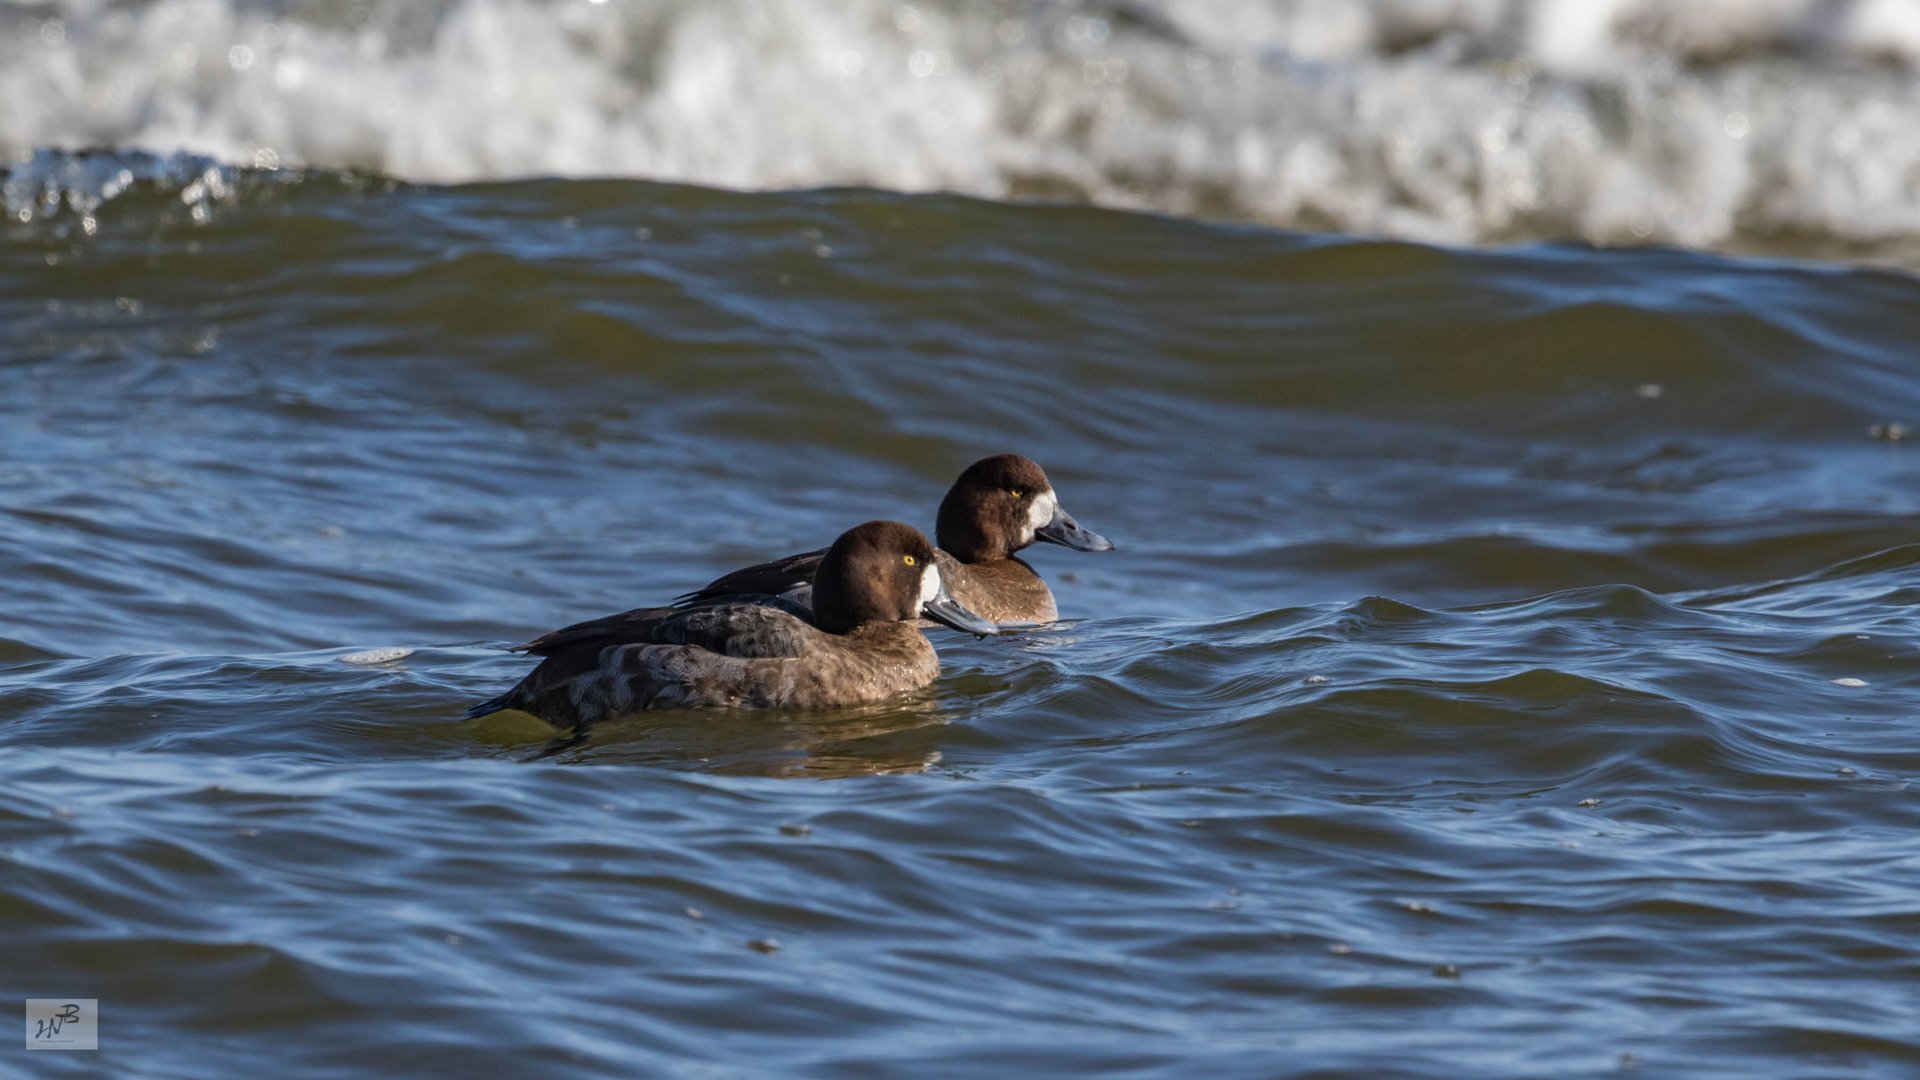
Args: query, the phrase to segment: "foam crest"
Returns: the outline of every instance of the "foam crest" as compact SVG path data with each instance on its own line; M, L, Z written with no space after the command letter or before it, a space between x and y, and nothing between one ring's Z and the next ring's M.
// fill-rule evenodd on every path
M289 7L236 0L157 0L136 6L70 0L0 13L0 157L24 161L38 148L139 148L259 167L356 168L430 183L536 175L621 175L750 188L853 184L1007 197L1062 197L1111 205L1461 243L1552 237L1902 256L1920 239L1920 106L1920 7L1909 0L1724 0L1678 5L1655 0L1290 0L1089 0L1052 4L904 4L874 0L620 4L587 0L458 0L371 6L326 0Z
M72 215L89 235L96 229L96 213L103 204L141 186L174 194L194 221L208 220L215 205L233 199L236 193L237 169L205 157L181 153L161 157L145 154L74 154L41 150L6 173L0 185L0 203L9 219L22 222Z

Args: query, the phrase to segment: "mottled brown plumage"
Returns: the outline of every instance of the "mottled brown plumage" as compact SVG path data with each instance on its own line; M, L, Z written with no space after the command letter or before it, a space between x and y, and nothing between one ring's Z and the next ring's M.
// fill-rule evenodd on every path
M1013 557L969 564L952 559L952 572L946 572L943 550L935 555L943 567L943 577L956 600L976 613L998 624L1043 623L1057 620L1059 615L1055 600L1046 582L1023 560Z
M936 653L912 621L923 613L975 632L991 632L992 625L956 605L939 579L933 547L916 529L894 522L870 522L845 533L818 561L812 611L775 598L718 601L692 608L647 608L579 623L536 638L518 649L545 659L513 689L468 711L474 717L509 708L528 712L563 728L580 729L605 718L668 707L821 708L874 702L933 681L940 671Z
M1058 607L1045 581L1014 553L1039 540L1087 551L1113 550L1111 542L1083 528L1061 508L1045 472L1033 460L1017 455L999 455L979 460L962 473L944 497L937 515L937 535L943 557L943 576L956 601L998 624L1043 623L1058 619ZM734 571L675 601L682 606L750 596L777 596L803 607L810 605L812 584L825 549L794 555Z

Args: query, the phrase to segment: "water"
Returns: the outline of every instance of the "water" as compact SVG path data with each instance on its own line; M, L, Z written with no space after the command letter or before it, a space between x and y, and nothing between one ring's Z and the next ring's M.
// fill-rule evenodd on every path
M427 186L170 159L44 157L9 189L36 209L0 230L0 742L0 923L7 994L99 998L103 1050L33 1058L32 1075L286 1075L1224 1075L1912 1075L1920 1065L1920 751L1914 747L1920 504L1920 383L1911 376L1920 284L1894 270L1548 245L1471 252L1045 205L850 190L760 195L614 179ZM526 669L499 647L569 621L672 595L747 560L820 544L849 523L885 514L927 525L945 485L975 456L1014 449L1044 462L1073 514L1121 545L1112 556L1036 550L1069 622L985 642L941 632L942 682L886 708L814 715L673 714L611 725L579 751L532 763L550 733L527 718L455 719Z
M418 0L385 4L354 0L46 0L0 5L0 163L23 161L40 147L186 149L232 164L352 168L429 182L547 176L625 176L744 188L843 185L1069 199L1181 214L1454 243L1564 238L1914 261L1920 250L1920 5L1910 0L704 0Z

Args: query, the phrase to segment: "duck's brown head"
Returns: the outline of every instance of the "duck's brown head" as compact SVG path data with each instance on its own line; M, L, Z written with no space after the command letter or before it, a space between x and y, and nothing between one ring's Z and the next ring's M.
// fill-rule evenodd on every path
M942 501L937 518L937 536L941 547L965 564L1003 559L1037 541L1053 542L1081 551L1109 551L1115 548L1109 540L1080 526L1062 507L1042 467L1025 456L1010 454L983 458L963 472Z
M920 531L899 522L874 520L849 530L837 539L823 559L815 577L812 598L815 625L831 633L844 634L867 622L911 620L923 616L958 630L984 636L998 632L996 625L957 603L949 593L935 563L933 547Z

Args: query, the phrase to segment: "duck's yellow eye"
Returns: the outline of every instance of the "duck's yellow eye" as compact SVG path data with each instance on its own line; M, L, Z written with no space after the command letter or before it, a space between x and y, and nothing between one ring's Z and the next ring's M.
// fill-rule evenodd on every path
M917 561L913 555L903 555L903 561L905 565L912 566L917 565Z
M1016 499L1023 498L1025 494L1024 490L1019 488L1009 489L1009 494Z

